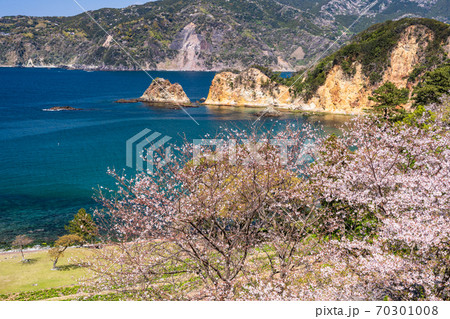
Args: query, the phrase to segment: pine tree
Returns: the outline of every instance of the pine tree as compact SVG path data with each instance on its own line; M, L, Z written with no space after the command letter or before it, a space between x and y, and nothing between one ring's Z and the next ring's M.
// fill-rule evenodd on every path
M70 234L72 235L66 235L59 237L57 241L55 243L55 247L49 250L48 253L50 258L53 262L53 266L52 270L57 270L56 266L59 259L60 258L64 256L64 253L67 248L74 245L81 243L84 239L78 235L74 234Z
M95 222L90 214L88 214L84 208L83 208L78 211L79 212L75 215L73 220L69 222L70 223L64 227L69 233L77 235L82 238L84 242L88 242L93 240L98 234L98 228Z
M377 102L377 104L373 106L374 111L382 116L386 119L392 119L393 115L398 114L404 114L404 109L400 106L407 103L409 98L409 90L405 88L406 89L398 89L393 83L388 81L381 86L377 89L373 91L373 96L369 97L369 100Z

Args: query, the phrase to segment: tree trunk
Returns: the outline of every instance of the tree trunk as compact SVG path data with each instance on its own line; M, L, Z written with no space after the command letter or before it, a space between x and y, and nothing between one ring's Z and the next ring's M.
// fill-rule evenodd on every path
M23 247L21 246L20 250L22 257L22 263L26 262L25 261L25 259L23 251Z
M52 270L57 270L56 263L57 265L58 259L59 258L56 258L53 263L53 267Z

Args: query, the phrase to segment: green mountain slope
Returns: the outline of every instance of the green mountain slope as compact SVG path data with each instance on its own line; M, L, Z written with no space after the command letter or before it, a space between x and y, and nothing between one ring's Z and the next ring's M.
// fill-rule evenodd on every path
M432 0L432 7L422 8L416 2L422 0L402 0L408 4L407 10L392 4L388 7L396 12L391 15L388 10L379 10L363 16L347 36L339 38L347 26L357 18L358 10L341 8L334 6L327 9L331 2L339 4L340 0L304 0L161 0L119 9L102 9L91 12L92 16L105 30L107 34L85 14L69 17L29 17L21 16L0 18L0 65L24 65L31 58L36 65L68 65L82 68L90 66L105 69L139 69L139 65L147 69L200 70L218 70L226 68L242 69L253 64L265 65L280 70L298 69L321 56L335 40L340 39L330 50L335 50L347 40L354 31L375 19L393 18L416 10L417 14L436 11L442 15L443 11L439 10L442 0ZM128 50L130 57L121 50L121 46ZM365 0L353 1L362 6ZM448 14L444 14L443 20L447 19Z

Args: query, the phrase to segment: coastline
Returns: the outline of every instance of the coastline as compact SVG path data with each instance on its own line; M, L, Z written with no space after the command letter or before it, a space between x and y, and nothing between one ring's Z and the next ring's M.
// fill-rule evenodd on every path
M81 65L59 65L37 66L30 67L18 65L6 65L0 64L0 68L19 68L34 69L32 68L41 69L58 69L73 70L96 71L110 71L117 72L115 71L134 72L191 72L207 72L216 73L221 72L225 69L198 69L194 70L190 69L174 69L170 68L166 69L143 69L123 67L103 66ZM297 72L294 70L275 70L274 68L274 72L290 73ZM243 69L238 71L245 70Z
M25 126L18 125L12 133L24 138L12 143L6 139L3 145L7 146L9 161L2 160L3 167L10 175L19 175L16 168L29 161L23 159L23 151L35 155L30 158L39 163L37 172L30 175L33 184L24 178L20 187L3 181L0 186L6 195L12 194L18 190L24 193L12 201L8 201L5 196L3 203L9 210L2 222L9 218L17 226L11 227L12 232L2 234L0 255L16 251L9 245L15 235L43 229L34 235L36 244L41 244L33 250L45 250L44 242L50 244L63 226L73 215L73 211L81 207L92 208L92 189L100 185L109 185L110 177L105 173L108 166L124 167L122 143L102 143L111 140L125 141L138 132L140 127L147 127L151 124L154 130L169 135L172 129L181 130L194 139L197 131L190 119L182 112L142 105L130 106L113 104L114 99L124 96L135 96L137 85L147 86L148 79L133 73L106 72L88 73L37 69L33 71L7 67L1 73L6 85L2 86L3 92L7 92L12 85L18 85L19 91L25 90L29 84L22 78L33 78L36 74L40 79L34 89L41 94L37 97L25 99L26 95L16 97L6 94L4 112L20 119L29 117L29 110L37 110L32 116L44 124L34 126L32 135ZM202 106L192 111L193 117L203 119L215 130L220 129L225 121L237 121L254 122L259 116L251 114L264 110L266 106L252 107L222 106L214 105ZM281 121L299 118L303 121L319 121L333 128L352 116L279 108L282 113ZM213 74L198 72L192 75L183 71L173 78L187 84L185 89L196 98L206 97ZM85 157L92 156L92 149L97 159L88 164L80 163L75 159L67 159L65 150L70 148ZM84 108L88 112L42 112L42 108L48 108L55 105L70 105L75 108ZM83 127L74 134L78 118L88 118L96 121L97 125ZM66 92L72 87L78 87L77 93L68 97L64 94L54 97L53 92ZM67 164L79 176L74 182L66 170ZM55 118L66 126L56 126L54 132L47 129L51 126ZM19 221L18 216L25 210L33 212L26 215L25 222ZM15 107L13 102L16 100L30 108ZM78 98L82 99L85 95L92 96L86 101L78 102ZM122 117L132 118L132 121L119 121ZM58 222L45 223L51 218L55 218ZM56 73L58 78L64 78L64 81L54 81ZM124 78L129 85L122 89ZM56 148L56 152L47 153L47 150ZM39 138L40 134L47 134L45 139ZM61 181L69 185L60 188ZM97 82L103 84L98 86L90 85ZM99 105L99 110L94 109L93 105ZM110 121L115 124L101 124ZM75 202L66 200L73 197ZM35 219L34 215L44 217ZM5 116L4 123L9 118ZM86 136L86 141L80 142Z
M200 103L199 106L212 107L216 107L221 108L219 107L234 108L241 108L262 110L272 108L282 113L295 114L299 114L309 116L331 115L335 115L353 117L361 115L364 115L364 112L354 113L341 112L335 111L337 112L332 112L324 110L316 109L302 109L301 106L292 105L288 106L279 106L275 107L272 105L238 105L222 104Z
M0 69L5 68L11 69L15 68L20 69L55 69L73 71L100 72L187 72L185 73L194 72L217 73L221 71L213 70L187 70L165 69L148 69L140 70L134 69L94 67L95 66L66 66L62 65L58 66L51 65L47 66L38 66L30 67L13 65L0 65ZM283 105L275 107L276 110L285 113L292 114L301 113L305 115L330 115L357 116L363 114L360 112L356 113L338 112L333 112L317 109L303 109L299 106L293 105ZM239 105L223 104L199 103L194 106L230 107L228 108L241 107L252 109L261 109L274 107L271 105ZM287 73L296 71L281 71ZM145 102L143 101L135 101L138 102Z

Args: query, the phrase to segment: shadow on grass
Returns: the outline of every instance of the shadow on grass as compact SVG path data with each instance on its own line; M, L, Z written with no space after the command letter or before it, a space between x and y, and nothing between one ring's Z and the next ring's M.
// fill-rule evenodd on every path
M69 271L74 270L82 267L81 266L80 264L71 264L69 265L57 266L57 270L60 271Z
M21 261L21 264L24 265L31 265L36 263L40 258L32 258L28 259L28 258L24 260L26 261Z

